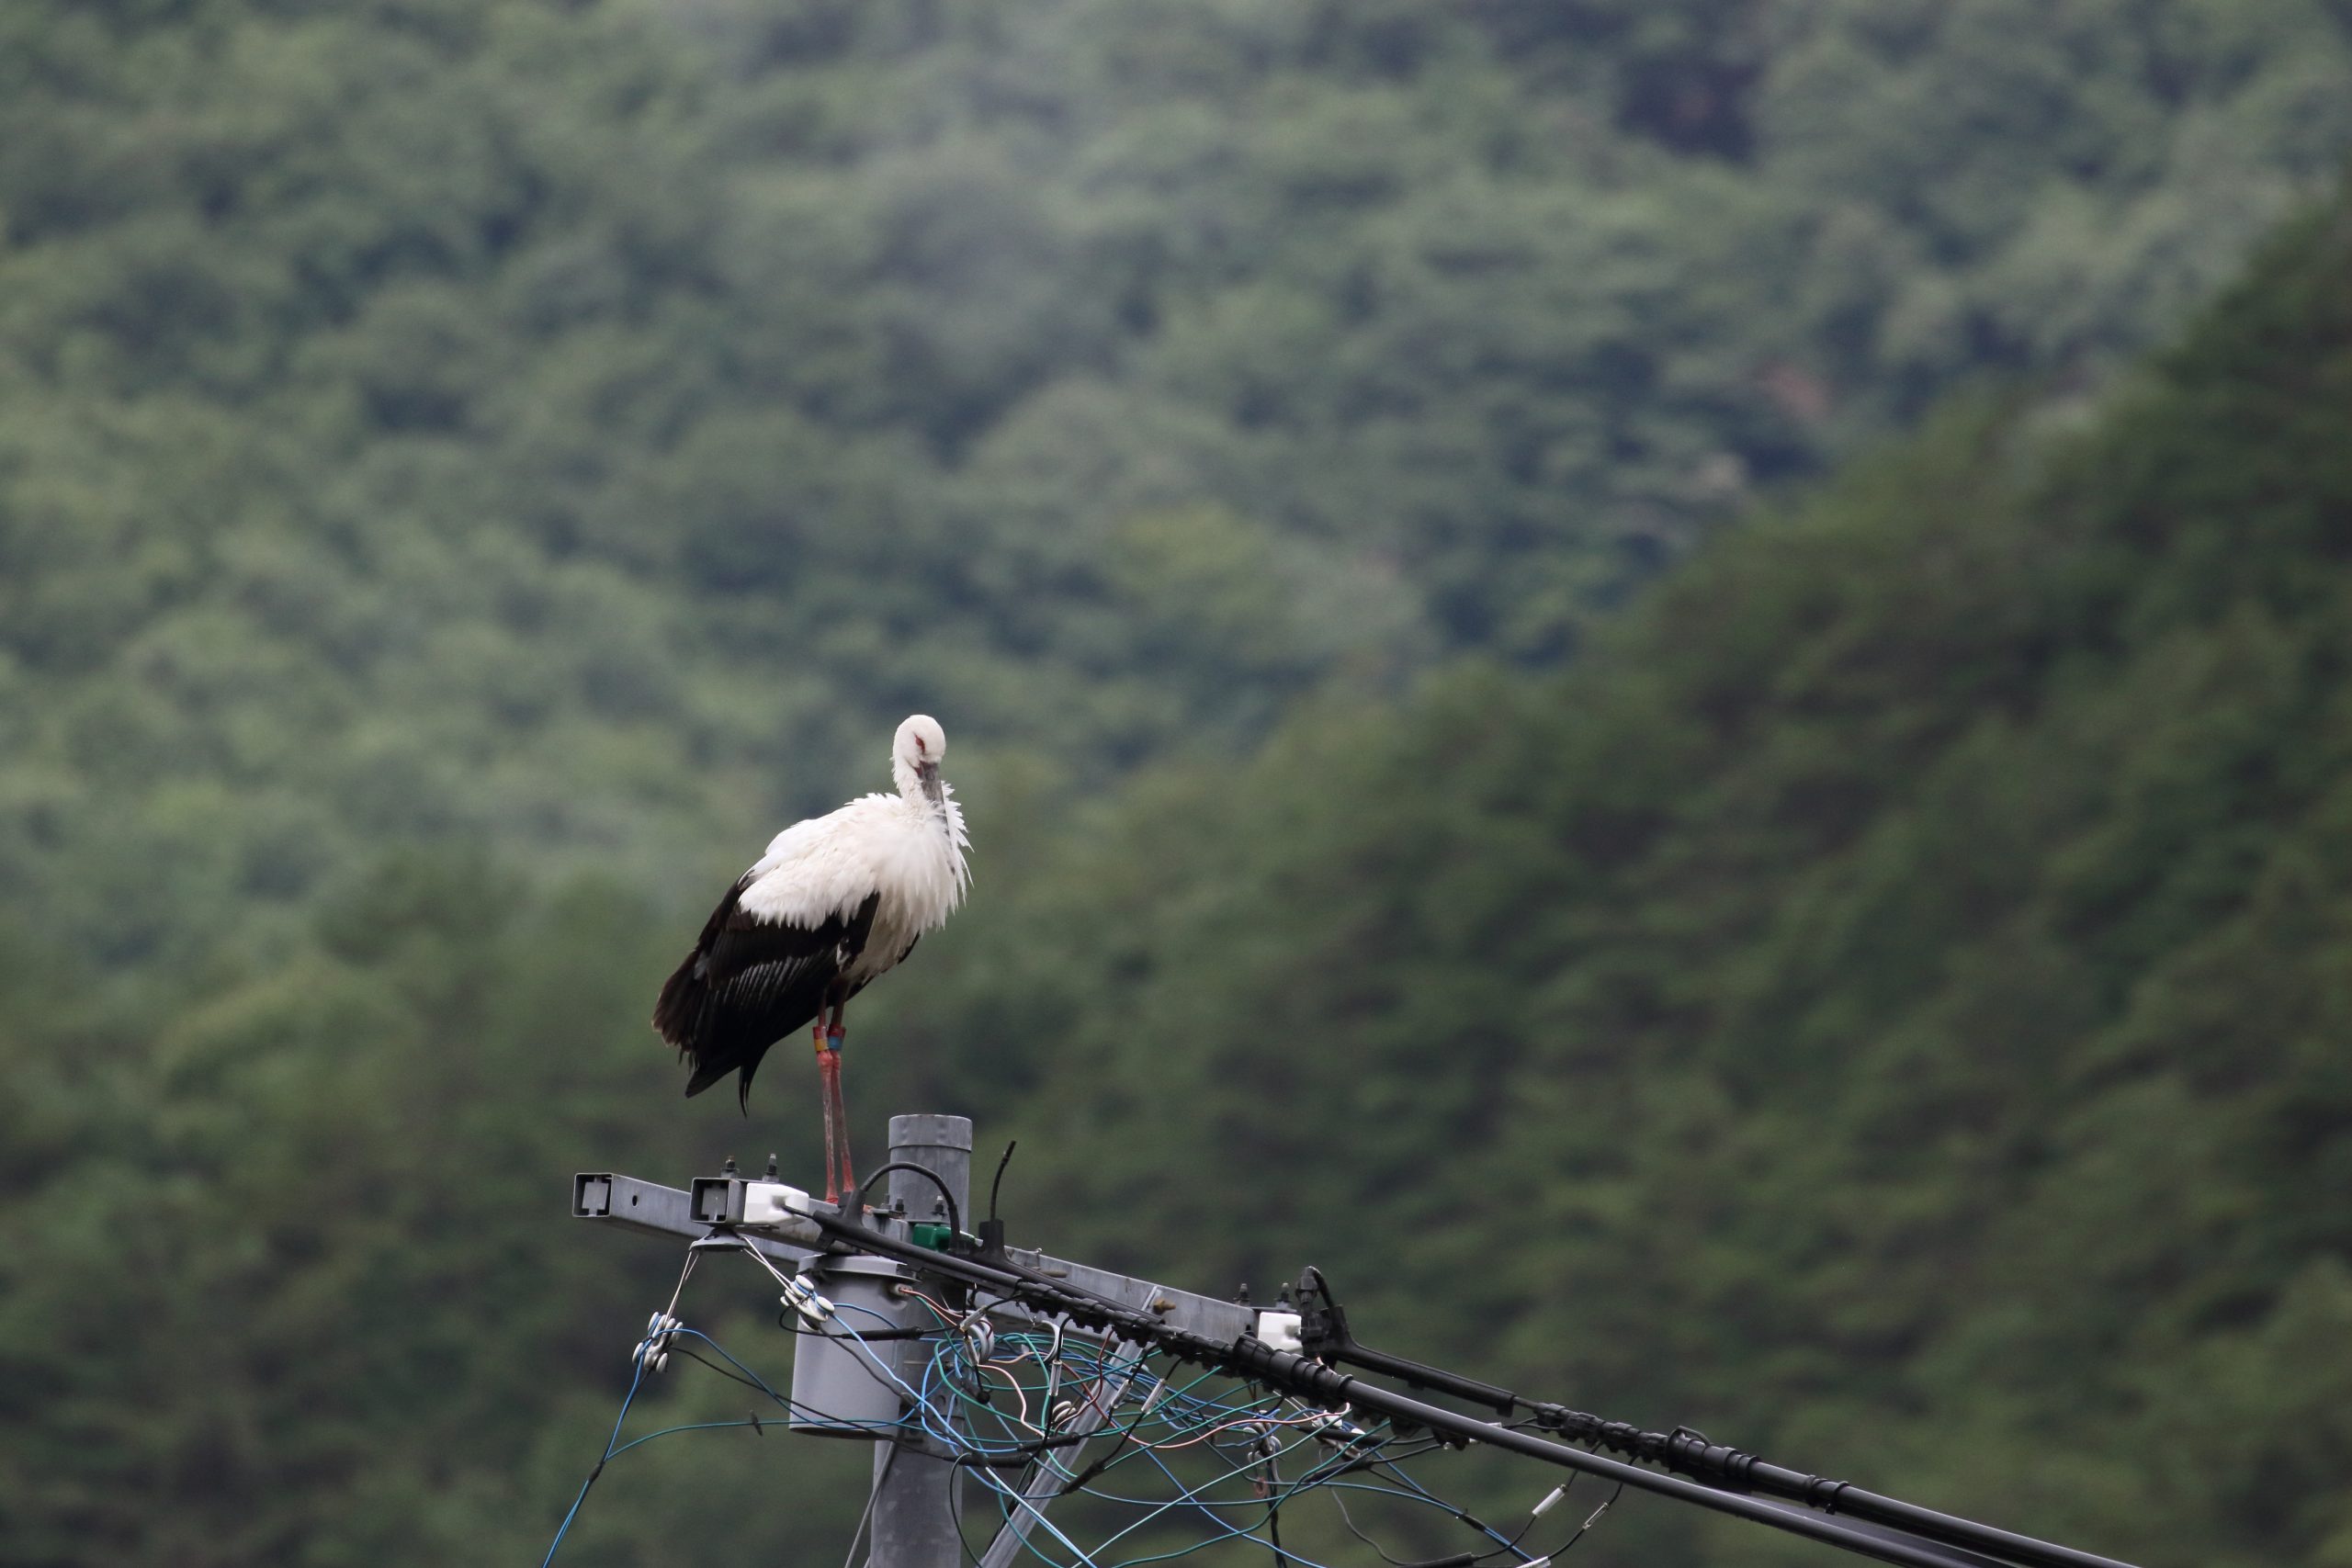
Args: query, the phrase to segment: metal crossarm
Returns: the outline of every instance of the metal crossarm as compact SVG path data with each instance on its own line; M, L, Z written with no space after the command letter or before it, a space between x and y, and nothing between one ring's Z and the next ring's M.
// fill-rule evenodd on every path
M798 1268L825 1250L764 1236L695 1214L689 1190L611 1173L595 1172L574 1176L573 1217L647 1235L700 1239L721 1228L772 1258ZM1258 1332L1260 1309L1232 1301L1206 1296L1023 1248L1009 1248L1008 1258L1035 1272L1080 1292L1149 1314L1166 1325L1213 1338L1228 1339ZM871 1214L862 1222L879 1238L913 1246L906 1220ZM838 1211L821 1203L815 1206L829 1214Z

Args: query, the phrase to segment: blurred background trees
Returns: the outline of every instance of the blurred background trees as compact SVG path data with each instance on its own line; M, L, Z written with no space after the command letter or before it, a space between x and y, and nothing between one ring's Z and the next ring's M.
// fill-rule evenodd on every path
M658 5L25 1L0 12L0 1562L201 1563L512 1558L539 1549L615 1402L624 1345L670 1259L566 1230L556 1194L582 1164L683 1178L725 1153L808 1152L788 1083L746 1125L683 1101L641 1020L710 889L786 819L876 784L891 725L920 706L954 731L988 913L949 929L870 1015L859 1102L974 1111L987 1139L1020 1134L1018 1239L1103 1251L1206 1289L1325 1262L1390 1342L1658 1425L1680 1420L1956 1506L2155 1561L2352 1562L2333 1346L2352 1310L2337 1190L2346 1163L2346 660L2352 243L2326 191L2352 144L2352 17L2322 0L1913 3L696 0ZM581 1562L701 1561L846 1537L840 1458L726 1435L630 1455L574 1537ZM1583 1547L1603 1563L1731 1554L1662 1509L1628 1509ZM685 1504L688 1469L770 1488L775 1507L715 1520Z

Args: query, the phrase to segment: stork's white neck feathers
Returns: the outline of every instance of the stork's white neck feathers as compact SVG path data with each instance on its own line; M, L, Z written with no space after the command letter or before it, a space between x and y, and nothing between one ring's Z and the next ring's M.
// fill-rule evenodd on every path
M914 715L901 724L892 740L891 765L899 805L915 818L914 844L900 844L895 859L898 871L908 879L907 913L920 931L933 929L956 907L968 885L967 841L960 811L940 773L947 740L938 722L924 715ZM934 863L918 866L919 859Z
M886 802L912 819L915 830L894 840L888 851L907 892L910 912L917 912L922 930L929 930L943 922L959 904L969 884L968 840L960 807L954 798L953 786L941 782L937 805L929 798L913 769L900 762L893 767L898 796L869 796L872 801Z
M892 759L892 781L899 795L919 806L928 806L915 761L901 752L896 752Z

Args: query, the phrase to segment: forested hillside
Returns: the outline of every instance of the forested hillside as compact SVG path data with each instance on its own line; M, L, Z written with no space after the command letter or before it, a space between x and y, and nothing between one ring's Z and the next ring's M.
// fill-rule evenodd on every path
M877 782L890 724L919 705L946 720L978 843L977 904L865 1008L849 1087L866 1151L890 1109L964 1110L1023 1147L1005 1185L1015 1241L1086 1251L1209 1290L1324 1264L1370 1340L2161 1565L2352 1562L2346 1372L2352 1016L2352 213L2341 200L2290 222L2217 307L2192 310L2352 145L2352 17L2320 0L1570 5L1076 0L591 5L24 2L0 16L0 1563L144 1565L535 1561L611 1421L629 1343L677 1259L561 1220L568 1172L605 1164L679 1180L729 1153L814 1168L812 1097L771 1067L748 1125L680 1082L642 1021L706 896L784 816ZM668 1438L615 1461L564 1562L833 1561L854 1522L865 1455L726 1431ZM1577 1552L1593 1564L1797 1561L1796 1551L1627 1503ZM696 1321L779 1367L762 1290L700 1282ZM680 1366L640 1414L735 1418L732 1385ZM1284 1519L1299 1551L1363 1562L1329 1518ZM1468 1465L1463 1495L1510 1511L1528 1485ZM1460 1543L1402 1519L1388 1538L1434 1556Z
M1317 1259L1343 1285L1366 1336L1657 1425L1687 1420L1772 1453L2155 1563L2342 1562L2352 1236L2333 1194L2352 1176L2352 207L2292 224L2246 280L2087 431L2051 430L2001 402L1962 403L1807 505L1719 540L1676 571L1564 679L1463 670L1392 715L1340 702L1300 716L1247 768L1158 768L1059 829L1003 806L976 825L1002 864L985 911L924 948L921 982L877 994L853 1070L868 1137L887 1106L949 1105L1024 1142L1006 1188L1017 1240L1087 1249L1209 1287ZM204 1563L516 1558L537 1549L608 1419L628 1336L666 1280L667 1250L566 1230L550 1196L581 1160L676 1173L773 1141L806 1162L810 1107L776 1074L749 1130L682 1111L637 1020L679 931L609 883L542 897L469 860L422 858L385 869L323 915L300 953L164 1010L91 1001L87 967L21 930L5 949L9 1092L0 1099L0 1476L8 1562ZM689 1433L617 1461L568 1550L581 1562L707 1561L842 1539L857 1465L827 1444ZM1665 1508L1625 1506L1583 1549L1593 1562L1797 1560L1782 1542L1708 1542ZM739 1418L729 1383L673 1377L653 1416ZM780 1360L770 1329L715 1284L697 1321ZM1485 1476L1473 1501L1523 1507L1525 1479ZM1294 1545L1340 1551L1328 1520L1298 1519ZM728 1485L763 1506L712 1510Z
M24 0L0 20L0 874L110 961L200 961L227 936L281 941L372 847L469 838L650 884L870 778L888 717L919 705L954 715L964 755L1097 783L1166 748L1231 747L1323 682L1385 693L1451 652L1551 660L1599 607L1758 494L1909 420L1955 378L1992 369L2081 389L2222 280L2260 228L2352 149L2352 22L2324 0L1748 4L891 0L96 4Z
M2352 203L2292 224L2242 285L2087 433L2054 435L1998 401L1962 402L1801 510L1759 521L1678 570L1564 680L1464 671L1434 683L1399 722L1347 705L1302 720L1245 773L1173 773L1139 784L1019 900L956 948L956 994L925 1003L933 1087L1023 1138L1023 1211L1130 1265L1210 1281L1318 1260L1403 1347L1665 1427L1680 1419L1758 1448L2148 1563L2337 1564L2352 1548L2346 1344L2352 1318ZM1667 1551L1693 1524L1650 1509L1599 1561L1781 1561L1773 1543Z

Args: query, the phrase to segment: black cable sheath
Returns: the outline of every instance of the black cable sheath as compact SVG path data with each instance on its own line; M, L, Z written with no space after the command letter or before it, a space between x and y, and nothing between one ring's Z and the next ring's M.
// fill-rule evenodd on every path
M1521 1395L1363 1346L1349 1333L1346 1316L1320 1269L1309 1264L1300 1276L1303 1349L1309 1355L1490 1406L1505 1414L1519 1408L1572 1440L1593 1443L1728 1490L1764 1493L1828 1513L1846 1515L1975 1552L1989 1553L2024 1568L2130 1568L2115 1560L2024 1536L1779 1466L1679 1427L1668 1434L1650 1432Z
M1838 1483L1828 1483L1781 1467L1758 1462L1749 1472L1755 1489L1808 1506L1818 1507L2018 1563L2023 1568L2131 1568L2120 1561L2001 1529Z
M1269 1540L1273 1557L1274 1568L1285 1568L1292 1560L1282 1545L1279 1529L1279 1514L1283 1498L1279 1490L1281 1480L1276 1459L1269 1453L1265 1466L1272 1498L1267 1518Z
M1864 1531L1833 1518L1593 1455L1362 1382L1315 1363L1306 1363L1324 1374L1321 1380L1283 1363L1302 1359L1260 1346L1250 1352L1238 1348L1227 1369L1280 1386L1287 1384L1327 1403L1351 1401L1359 1408L1418 1422L1430 1428L1566 1468L1598 1474L1627 1485L1771 1527L1906 1568L1981 1568L1972 1556L1939 1543Z
M1684 1429L1667 1434L1645 1431L1557 1405L1515 1398L1517 1406L1536 1416L1541 1426L1577 1440L1591 1441L1727 1489L1761 1494L1902 1531L2025 1568L2132 1568L2119 1561L1942 1513L1832 1480L1779 1466Z
M1663 1435L1539 1401L1440 1369L1373 1349L1353 1339L1345 1315L1320 1269L1308 1265L1299 1278L1303 1351L1329 1364L1342 1364L1509 1413L1521 1409L1571 1440L1593 1443L1730 1491L1763 1493L1829 1513L1847 1515L1972 1551L1991 1553L2022 1568L2129 1568L2111 1559L2009 1532L1773 1464L1682 1427Z

